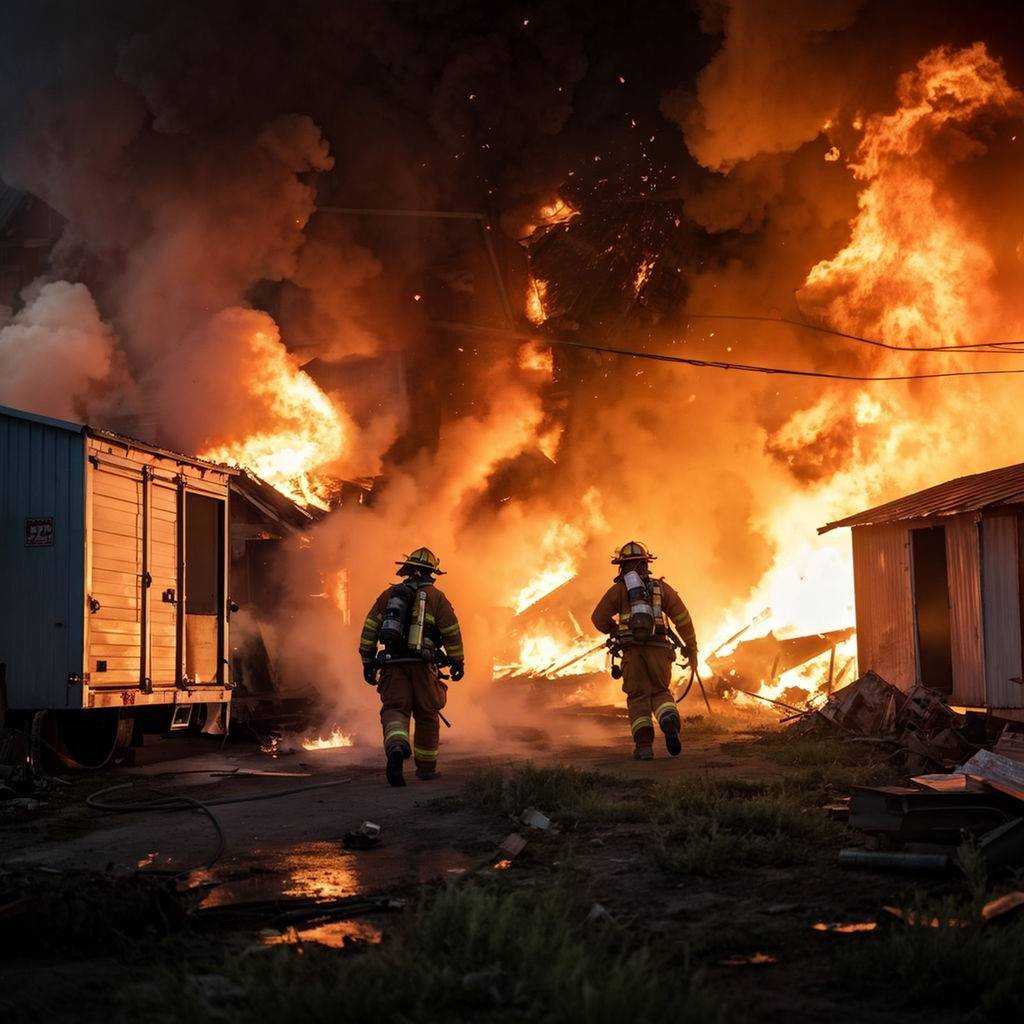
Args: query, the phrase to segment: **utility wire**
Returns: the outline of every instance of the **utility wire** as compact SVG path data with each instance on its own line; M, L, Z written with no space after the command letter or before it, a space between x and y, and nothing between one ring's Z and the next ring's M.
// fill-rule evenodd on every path
M881 340L858 335L787 317L772 317L764 315L748 315L713 313L696 314L686 313L685 320L719 320L776 324L783 324L806 330L842 338L864 344L893 351L920 352L939 352L960 351L972 354L1005 354L1006 351L1020 353L1024 353L1024 340L1000 341L977 343L919 346L887 343Z
M948 371L944 372L875 376L814 371L684 357L622 348L601 346L542 335L448 321L432 321L438 326L464 333L479 333L503 336L516 340L529 341L548 346L557 346L641 359L706 368L773 375L861 382L888 382L962 377L1024 374L1024 368L1012 369Z

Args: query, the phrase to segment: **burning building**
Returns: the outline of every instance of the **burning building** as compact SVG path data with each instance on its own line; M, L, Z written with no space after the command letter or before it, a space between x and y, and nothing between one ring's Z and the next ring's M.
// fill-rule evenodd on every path
M425 542L443 556L466 633L470 685L489 681L495 662L519 675L548 674L593 644L580 610L608 584L607 553L629 536L648 540L693 613L704 650L714 650L768 605L776 639L829 635L853 624L853 572L845 544L816 526L946 476L1014 461L1017 352L985 342L1015 336L1021 322L1020 118L1024 105L1016 21L993 9L982 17L944 5L948 18L894 17L886 3L794 5L736 1L609 13L592 24L568 4L490 20L465 3L439 17L384 3L361 19L318 3L254 18L244 3L200 13L140 6L110 20L57 4L52 20L19 13L4 36L11 86L0 131L9 316L0 330L0 401L44 415L110 427L133 421L160 446L247 468L286 497L292 510L252 516L249 554L237 529L237 579L273 576L275 615L290 628L264 632L277 661L319 684L351 712L357 624L403 549ZM59 70L44 58L62 25L75 42ZM344 501L342 481L372 480L365 500ZM197 61L212 43L230 59ZM688 359L673 365L627 354Z

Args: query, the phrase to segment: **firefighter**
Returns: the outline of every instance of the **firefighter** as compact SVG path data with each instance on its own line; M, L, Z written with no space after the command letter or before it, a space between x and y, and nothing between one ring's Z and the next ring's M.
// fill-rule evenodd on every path
M591 619L595 627L612 638L613 648L622 652L621 672L637 760L653 760L654 723L658 724L664 735L667 750L674 757L681 751L679 714L669 688L675 653L669 622L674 626L682 642L682 652L685 659L695 665L698 651L694 628L688 611L675 590L663 579L652 578L649 565L655 558L642 543L631 541L619 548L611 563L619 567L618 575L595 609Z
M391 786L405 786L403 762L413 756L416 777L425 781L437 776L440 712L446 704L447 686L438 673L442 664L449 664L451 680L458 681L464 677L464 656L460 626L450 602L434 584L436 576L443 575L436 554L422 546L397 563L400 582L383 591L366 617L359 648L365 682L377 686L382 702L381 714L386 762L386 777ZM415 739L410 743L410 715L415 723Z

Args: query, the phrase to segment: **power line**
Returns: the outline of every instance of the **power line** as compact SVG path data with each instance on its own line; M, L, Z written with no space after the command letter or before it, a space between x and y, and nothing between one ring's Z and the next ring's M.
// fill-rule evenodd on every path
M432 321L438 326L464 333L479 333L504 336L514 340L531 341L544 345L565 347L613 355L706 368L762 374L860 382L888 382L962 377L1024 374L1024 368L1011 369L947 371L943 372L876 376L834 373L702 359L603 346L499 328L486 327L447 321Z
M837 330L807 322L785 317L773 317L762 315L748 315L713 313L697 314L687 313L684 319L697 320L717 320L759 322L773 324L783 324L806 330L842 338L893 351L920 352L940 352L961 351L970 354L989 354L1024 353L1024 348L1015 348L1012 346L1024 346L1024 340L999 341L978 343L920 346L893 344L876 339Z

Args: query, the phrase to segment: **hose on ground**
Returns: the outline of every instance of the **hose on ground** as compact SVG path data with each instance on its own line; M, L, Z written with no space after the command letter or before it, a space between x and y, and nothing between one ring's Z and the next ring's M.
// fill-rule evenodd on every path
M202 801L180 794L171 794L156 790L151 790L159 799L135 801L107 801L102 798L111 793L137 787L135 780L102 789L86 798L86 805L95 810L117 813L135 813L151 811L196 810L204 814L213 825L217 836L217 845L213 856L198 867L176 870L152 869L138 873L167 875L176 877L190 873L195 870L210 870L224 854L225 838L221 824L210 808L214 806L260 801L347 784L351 778L337 780L270 792ZM161 773L165 775L182 774L192 774L192 772Z

